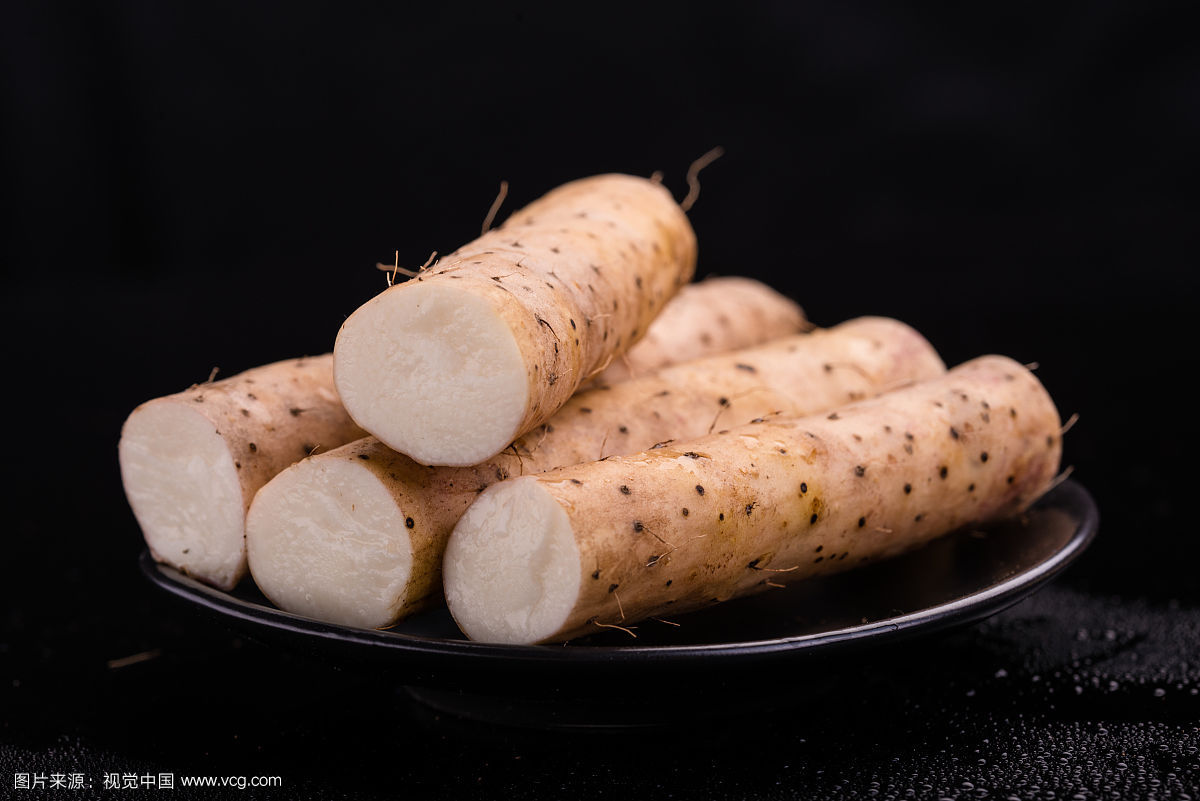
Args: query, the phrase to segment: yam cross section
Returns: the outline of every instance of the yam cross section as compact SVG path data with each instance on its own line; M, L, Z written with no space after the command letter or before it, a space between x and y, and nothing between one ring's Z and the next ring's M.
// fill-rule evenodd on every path
M911 328L892 320L865 317L827 330L790 337L760 347L667 368L651 375L577 394L555 417L516 442L511 449L474 467L424 467L370 438L296 464L260 490L246 521L250 570L265 595L285 610L328 621L365 627L383 627L441 598L440 570L444 546L458 518L486 487L509 477L659 446L669 450L672 438L694 437L780 411L795 415L829 408L916 380L941 375L945 366L929 344Z
M962 526L1019 513L1046 491L1058 470L1061 449L1060 418L1047 392L1029 371L1009 358L990 356L971 361L938 378L824 415L788 420L774 418L665 448L504 481L487 489L461 518L447 546L443 569L449 611L471 639L508 643L559 641L612 626L629 626L649 616L680 613L774 586L897 554Z
M503 226L462 247L413 280L388 289L362 306L344 322L334 347L336 387L351 417L386 444L424 464L470 466L495 455L517 438L550 418L586 379L604 369L641 338L668 300L691 279L696 263L696 239L686 216L662 185L627 175L603 175L568 183L513 214Z
M123 484L129 502L154 558L218 588L231 589L246 572L245 513L257 490L286 467L314 453L361 438L365 434L345 412L333 388L332 355L283 361L249 370L235 376L144 403L133 411L123 426L118 451Z
M126 423L120 448L123 482L153 556L204 582L229 590L246 572L244 521L249 502L260 487L289 465L313 453L341 446L366 435L344 412L334 390L331 354L262 367L138 407ZM712 353L805 330L808 326L798 305L761 283L742 278L713 278L683 288L651 326L650 334L626 355L631 364L640 365L687 357L699 346ZM673 350L662 346L675 338L693 343ZM719 323L712 336L704 336L706 323L714 318ZM595 380L609 381L609 370Z

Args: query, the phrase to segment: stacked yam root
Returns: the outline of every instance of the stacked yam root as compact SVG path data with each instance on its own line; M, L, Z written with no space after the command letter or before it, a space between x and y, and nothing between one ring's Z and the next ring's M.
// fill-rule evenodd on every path
M342 446L367 436L345 412L334 386L332 353L322 356L282 361L142 404L130 415L123 428L119 448L122 477L128 499L154 558L216 588L231 589L246 575L245 516L256 493L281 471L306 457ZM683 360L661 344L677 340L693 343L686 351L687 357L712 355L810 329L800 306L761 283L743 278L714 278L684 287L652 324L646 339L625 354L629 364L659 366ZM705 336L713 319L720 321L716 334ZM609 371L594 380L608 383Z
M257 495L247 518L247 545L251 574L266 596L286 610L315 618L364 627L384 627L441 598L441 567L444 548L455 523L482 491L500 480L641 450L670 447L674 441L703 436L714 429L774 414L800 415L823 410L945 372L940 358L919 334L897 321L865 317L821 332L797 335L733 354L694 361L577 394L558 414L495 457L471 467L427 467L389 449L377 439L367 438L294 465L270 482Z
M442 600L470 639L523 644L562 641L668 612L673 614L901 553L960 527L1020 513L1051 487L1062 453L1060 420L1052 401L1030 371L1003 356L982 357L949 371L922 336L898 321L866 317L812 333L799 307L755 281L734 277L689 284L697 262L696 238L683 211L659 183L618 174L571 182L518 211L500 226L361 306L342 326L331 354L270 365L143 404L125 421L119 451L127 497L154 557L218 588L230 589L249 571L269 599L288 611L354 627L385 627Z

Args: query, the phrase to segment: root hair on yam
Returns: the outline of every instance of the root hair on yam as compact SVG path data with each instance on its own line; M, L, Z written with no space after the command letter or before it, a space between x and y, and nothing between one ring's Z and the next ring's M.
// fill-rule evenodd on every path
M507 195L509 185L506 180L502 180L497 195L488 211L481 228L481 235L485 234L490 230L496 216Z
M724 154L724 149L719 146L713 148L693 162L689 167L686 178L689 188L688 193L680 204L681 209L686 213L692 208L699 197L700 191L700 184L698 178L699 172Z
M731 407L733 401L758 392L772 392L772 388L765 386L760 386L756 387L752 387L742 392L724 398L717 413L709 427L707 433L711 434L715 428L722 414Z
M656 533L648 526L647 527L643 522L639 530L649 533L662 544L668 546L671 550L659 557L659 559L678 549L678 546L676 546Z
M826 372L831 372L833 369L842 368L850 369L872 383L876 383L874 377L858 364L851 362L829 362L824 365Z
M1059 432L1060 436L1064 435L1073 428L1081 416L1076 412L1070 416Z
M207 385L213 383L220 368L215 365L210 372L208 377L204 382L194 383L188 387L186 391L191 391Z
M1048 494L1068 479L1074 471L1074 466L1072 465L1066 468L1057 476L1053 479L1047 487L1043 495Z
M127 656L109 660L105 663L108 670L116 670L143 662L152 660L161 656L162 650L158 648L148 650Z
M395 252L395 260L393 265L387 265L383 263L376 263L376 269L389 272L387 279L387 285L390 287L394 285L397 274L402 274L410 278L418 276L436 263L434 261L437 255L437 251L433 251L425 263L416 271L411 270L399 267L398 259L399 254L397 249Z
M680 546L673 545L659 538L660 542L669 546L668 550L651 558L651 561L647 564L647 568L658 564L683 547L697 540L706 538L708 534L702 534L694 536L687 540ZM649 531L648 527L646 530Z
M620 615L620 621L623 622L627 619L623 609L623 606L620 600L619 595L614 588L611 593L616 601Z
M637 635L633 629L633 627L627 627L619 625L602 623L594 617L590 622L594 625L603 628L607 628L616 629L624 632L636 640Z
M524 476L524 467L522 457L517 447L516 442L512 442L509 447L518 461L519 469L519 476Z
M609 354L609 355L602 364L590 373L584 380L587 381L603 372L611 363L613 359L613 354Z
M541 425L542 431L541 436L532 448L526 448L526 455L532 456L537 449L542 445L548 434L550 429L546 424Z

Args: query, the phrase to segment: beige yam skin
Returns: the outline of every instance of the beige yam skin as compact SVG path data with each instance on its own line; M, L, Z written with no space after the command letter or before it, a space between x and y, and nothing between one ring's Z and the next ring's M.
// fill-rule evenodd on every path
M861 318L827 329L789 337L751 349L674 366L643 377L579 393L550 421L517 441L506 451L474 467L426 467L392 450L375 438L367 438L312 458L312 462L346 461L375 474L393 496L406 519L406 531L395 531L395 537L409 537L413 555L412 574L405 593L371 625L387 626L433 602L441 603L441 556L454 525L480 492L498 481L617 454L637 452L668 440L701 436L712 430L777 412L799 415L821 411L907 383L944 374L945 366L923 336L904 324L887 318ZM256 552L257 526L264 525L251 510L249 530L251 571L266 596L282 606L266 577L269 555ZM284 471L268 489L283 494L290 474ZM330 532L330 547L337 547L338 532ZM349 507L354 499L345 498L342 506Z
M431 282L448 282L485 300L512 332L527 372L528 397L524 417L505 441L511 441L549 419L568 400L584 380L609 366L644 335L655 317L693 275L697 254L696 238L686 216L665 188L646 179L616 174L586 178L562 186L515 213L501 226L441 259L436 266L415 279L388 289L362 307L388 302L391 296ZM345 342L348 335L370 336L370 332L355 329L355 315L344 323L335 346L335 380L350 415L360 420L356 388L343 381L343 359L354 358ZM405 442L383 436L389 446L404 452ZM429 463L446 463L437 459L425 459Z
M599 385L572 398L555 418L514 442L512 449L520 458L513 474L532 473L640 450L667 441L694 438L771 413L798 416L818 412L897 388L902 385L944 374L945 366L931 345L911 327L889 318L864 317L828 329L787 337L753 348L676 365L628 381Z
M653 615L675 614L815 575L830 573L900 553L960 527L1021 512L1046 491L1058 469L1061 449L1060 418L1052 401L1037 379L1021 365L1005 357L989 356L968 362L940 378L819 416L790 421L775 419L657 450L566 468L517 481L537 482L568 514L580 555L582 583L575 605L559 630L543 641L558 641L601 630L597 624L627 625Z
M682 288L651 326L645 337L619 359L614 361L596 380L611 383L642 375L665 366L749 347L786 335L803 332L812 328L799 305L759 281L739 276L709 278Z
M148 407L165 404L181 404L209 419L227 446L241 486L243 504L239 512L243 518L256 492L285 468L299 460L361 438L366 433L354 424L340 403L333 384L332 354L277 362L249 370L219 381L197 385L179 393L152 400L135 409L129 420ZM167 553L156 548L159 533L146 527L139 504L130 501L153 557L203 582L229 590L247 573L244 544L234 570L228 575L210 575L190 569L187 555L180 552ZM123 480L127 480L125 466L125 441L120 446Z

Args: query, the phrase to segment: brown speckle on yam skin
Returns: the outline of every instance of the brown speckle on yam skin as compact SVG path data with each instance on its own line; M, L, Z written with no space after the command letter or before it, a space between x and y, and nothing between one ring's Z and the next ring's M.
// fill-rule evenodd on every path
M840 410L840 422L817 416L798 421L772 419L760 425L735 429L725 438L712 435L677 446L711 455L707 460L688 460L669 449L556 470L535 479L562 504L571 521L603 519L604 496L581 491L566 478L576 476L593 486L618 486L633 477L648 490L637 494L633 507L646 528L676 545L669 563L658 561L650 574L645 562L663 549L653 538L621 538L605 527L575 526L583 564L603 563L610 580L618 583L629 623L660 612L669 600L675 613L708 604L714 596L724 598L761 590L759 572L745 567L769 550L774 554L769 562L755 562L755 568L790 568L798 564L831 569L893 555L959 526L1018 513L1049 486L1058 469L1060 441L1058 411L1032 375L1003 357L984 357L953 371L953 387L938 379ZM995 404L1020 393L1021 414L973 432L971 442L984 447L969 453L945 433L977 413L960 396L965 392L970 397L989 396ZM752 506L753 516L679 515L679 495L696 497L699 486L717 494L724 509ZM888 443L884 425L907 432L907 440L923 442L922 450L891 463L874 458ZM594 614L606 622L605 611L585 586L561 636L583 633L582 623ZM822 486L797 495L794 475L797 465L825 476ZM854 548L840 548L820 563L813 561L830 537L852 537ZM778 583L805 577L812 570L803 568L775 574ZM944 466L948 476L969 477L964 484L936 480ZM810 462L797 456L819 441L820 446ZM849 432L851 421L860 432L876 431L857 442ZM935 475L932 483L912 481L913 476ZM668 598L664 579L675 582ZM750 475L740 465L758 465ZM860 477L853 468L870 465ZM977 458L986 447L987 463ZM803 523L779 526L785 519Z

